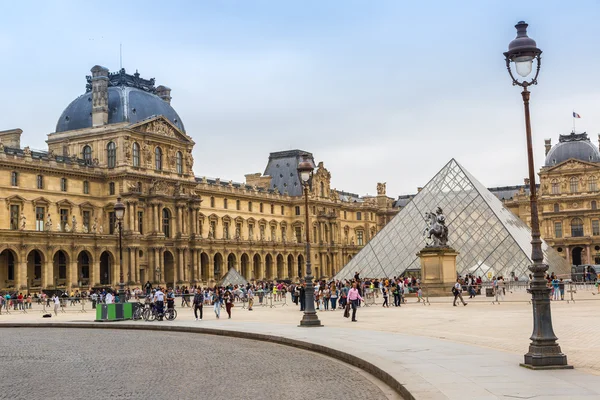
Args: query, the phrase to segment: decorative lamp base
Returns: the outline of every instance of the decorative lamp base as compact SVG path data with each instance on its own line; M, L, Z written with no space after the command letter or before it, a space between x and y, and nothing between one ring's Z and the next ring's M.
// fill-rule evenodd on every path
M323 327L316 313L311 313L309 314L305 313L300 323L299 327Z

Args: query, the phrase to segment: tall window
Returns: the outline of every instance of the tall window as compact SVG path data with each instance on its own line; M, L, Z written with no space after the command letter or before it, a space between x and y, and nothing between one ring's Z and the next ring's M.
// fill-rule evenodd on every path
M134 142L132 146L133 162L133 166L135 167L139 167L140 165L140 147L138 143L136 142Z
M87 181L83 181L83 193L85 194L89 194L89 182Z
M302 243L302 232L301 227L295 227L295 235L297 243Z
M223 201L224 201L224 209L228 209L228 199L225 198Z
M364 244L363 231L357 231L357 243L360 247L361 246Z
M61 191L66 192L68 188L67 185L67 179L65 178L61 178Z
M38 175L37 178L37 189L44 189L43 175Z
M86 165L92 165L92 150L90 146L89 145L85 145L83 149L83 158Z
M63 251L59 251L58 254L58 278L61 279L66 279L66 275L67 262L65 253Z
M562 238L563 234L562 229L562 222L555 222L554 225L555 234L555 238Z
M176 168L177 174L183 174L183 158L182 153L178 151L176 154Z
M599 220L592 220L592 234L593 236L597 236L600 235L600 225Z
M362 220L362 214L361 212L357 212L356 214L356 218L358 221Z
M583 221L579 218L575 218L571 220L571 236L574 237L580 237L584 236Z
M594 199L592 202L591 200L591 208L592 210L596 210L597 208L597 203Z
M229 235L229 222L224 222L223 225L223 233L224 237L223 238L227 240L230 238Z
M12 172L11 173L11 186L18 186L18 173L14 171Z
M59 215L60 217L60 222L59 220L61 231L65 231L66 224L68 223L68 214L69 210L67 209L60 209Z
M114 195L115 193L115 183L113 182L109 182L109 195Z
M236 210L238 210L238 212L241 208L241 204L240 200L236 200Z
M570 177L570 189L571 193L577 193L578 191L578 180L576 177L572 177L571 179Z
M170 225L171 215L170 211L166 208L164 208L162 212L162 231L166 238L170 238Z
M251 212L252 212L252 202L248 202L248 211Z
M347 219L347 211L344 211L344 219Z
M19 228L19 205L10 205L10 229L13 230L18 230Z
M551 190L552 194L560 194L560 185L558 181L556 180L552 180L551 185Z
M88 233L90 230L90 224L91 216L91 212L87 210L86 210L84 211L83 212L83 220L82 222L84 227L87 228Z
M215 206L215 199L216 198L212 197L210 199L210 207L214 208Z
M596 192L597 190L597 180L595 176L592 176L588 178L589 190L591 192Z
M559 204L557 203L555 203L554 206L554 212L559 212L560 210Z
M107 162L108 168L114 168L116 165L116 146L114 142L109 142L107 145Z
M143 213L142 211L138 211L137 216L138 232L141 234L143 234Z
M285 206L282 205L281 208L281 215L284 215L285 213Z
M156 147L155 150L155 170L161 171L163 167L163 157L162 150L160 147Z
M43 207L36 207L35 211L36 225L36 231L44 231L44 226L45 208Z
M274 214L274 206L272 203L270 207L271 209L271 214Z
M260 203L259 205L259 209L260 213L263 213L263 203Z
M109 212L109 219L108 217L109 223L109 234L114 234L117 222L116 216L115 212Z

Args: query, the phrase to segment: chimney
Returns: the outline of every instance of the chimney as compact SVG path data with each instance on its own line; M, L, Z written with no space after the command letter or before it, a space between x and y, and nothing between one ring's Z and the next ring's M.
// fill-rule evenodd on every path
M91 69L92 75L92 126L95 127L106 125L108 122L108 86L109 80L108 76L109 70L103 66L96 65Z
M165 86L161 85L156 88L157 95L161 98L161 99L170 104L170 102L172 98L170 95L171 91L171 89Z
M6 130L4 131L0 131L0 142L5 146L15 148L20 148L20 138L23 131L17 128L17 129Z
M545 139L545 154L546 156L549 152L551 148L551 139ZM599 136L600 138L600 135Z
M530 184L530 179L528 178L524 178L524 182L525 186L529 186Z

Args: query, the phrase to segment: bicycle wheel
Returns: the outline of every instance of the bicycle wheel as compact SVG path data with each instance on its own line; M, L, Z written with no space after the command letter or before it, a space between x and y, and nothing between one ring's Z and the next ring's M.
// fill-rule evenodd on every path
M177 311L174 309L168 309L165 313L165 318L170 321L173 321L177 316Z

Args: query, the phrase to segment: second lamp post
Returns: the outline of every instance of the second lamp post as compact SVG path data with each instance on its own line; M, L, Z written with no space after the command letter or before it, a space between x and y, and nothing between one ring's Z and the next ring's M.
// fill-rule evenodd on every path
M121 303L126 303L126 296L124 288L125 283L124 282L123 264L122 249L122 227L123 219L125 212L125 205L121 201L120 196L114 206L115 217L116 217L118 223L119 239L119 263L120 269L119 294L119 299Z

